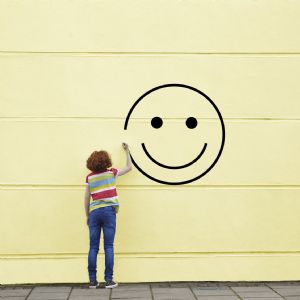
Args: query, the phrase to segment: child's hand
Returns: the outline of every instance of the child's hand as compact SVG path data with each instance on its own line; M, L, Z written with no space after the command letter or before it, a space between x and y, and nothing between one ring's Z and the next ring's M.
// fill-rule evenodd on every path
M122 145L125 150L128 150L128 144L123 142Z

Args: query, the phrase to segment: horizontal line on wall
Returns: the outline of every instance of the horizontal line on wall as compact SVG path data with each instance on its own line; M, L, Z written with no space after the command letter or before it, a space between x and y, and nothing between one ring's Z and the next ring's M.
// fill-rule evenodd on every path
M255 251L251 252L149 252L121 253L115 252L115 257L118 258L182 258L190 258L213 257L218 257L222 256L231 257L229 256L238 257L262 257L271 256L269 257L280 256L300 256L300 251ZM88 253L45 253L41 254L37 253L35 254L0 254L0 259L36 259L40 258L45 259L55 259L82 258L86 258L88 255ZM103 257L105 253L99 252L98 256Z
M241 56L245 55L254 56L256 55L265 56L269 55L274 56L278 55L283 56L291 56L289 55L295 56L300 55L300 52L296 51L286 52L275 52L277 51L272 52L264 51L260 52L260 51L253 52L241 51L242 52L236 51L221 51L199 52L194 52L174 51L176 52L168 51L145 51L141 52L137 51L92 51L93 52L85 51L25 51L15 51L4 50L0 51L0 55L8 55L6 54L13 55L56 55L79 56L90 56L113 55L111 56L117 55L136 56L159 55L163 56L168 55L210 55L212 56L227 55L231 56L236 55Z
M191 189L300 189L300 185L288 185L290 184L282 185L234 185L230 184L224 185L202 184L204 185L180 185L176 186L162 185L118 185L118 190L162 190ZM77 185L39 184L22 183L18 184L10 184L2 183L0 186L0 190L22 190L26 189L33 190L49 190L47 189L56 190L83 190L85 187L85 185Z
M75 120L92 121L102 119L100 120L117 121L125 121L125 117L100 117L95 116L95 117L71 116L64 116L60 117L56 116L36 117L32 116L24 117L14 117L0 116L0 121L25 121L29 122L34 121L38 122L49 121L63 121L68 120L72 121ZM256 117L234 118L230 118L223 117L223 120L234 121L278 121L300 121L300 118L286 118ZM162 117L165 119L176 121L181 121L186 119L186 117L178 117L174 118L170 117ZM196 118L200 120L214 121L218 121L218 118ZM144 121L148 121L151 117L147 118L130 118L133 120Z

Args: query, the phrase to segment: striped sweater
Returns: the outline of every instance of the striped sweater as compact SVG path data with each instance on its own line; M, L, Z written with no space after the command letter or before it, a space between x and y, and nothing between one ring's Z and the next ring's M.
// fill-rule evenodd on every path
M116 213L118 213L119 207L118 197L116 189L116 178L118 174L119 170L114 168L112 168L102 172L92 172L86 176L86 185L89 185L90 194L92 198L90 202L89 210L90 212L98 208L106 206L114 206L116 210Z

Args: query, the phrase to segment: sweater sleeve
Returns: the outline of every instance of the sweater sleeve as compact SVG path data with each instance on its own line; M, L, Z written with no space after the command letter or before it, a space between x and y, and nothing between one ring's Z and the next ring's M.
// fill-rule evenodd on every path
M111 168L112 173L113 171L114 177L117 177L119 172L119 169L115 168Z

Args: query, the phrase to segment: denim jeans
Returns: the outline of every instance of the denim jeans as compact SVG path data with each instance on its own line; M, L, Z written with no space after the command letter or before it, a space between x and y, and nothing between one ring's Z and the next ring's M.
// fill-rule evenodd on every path
M109 281L113 279L114 255L114 241L116 226L116 212L114 206L107 206L99 208L92 211L89 216L89 225L90 245L88 257L88 266L89 278L91 282L97 280L97 256L99 249L101 231L101 227L103 229L104 241L105 265L104 280Z

